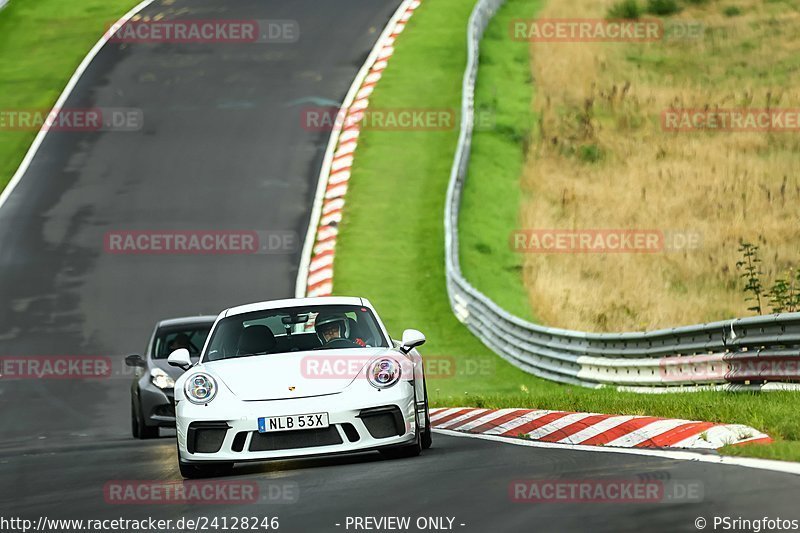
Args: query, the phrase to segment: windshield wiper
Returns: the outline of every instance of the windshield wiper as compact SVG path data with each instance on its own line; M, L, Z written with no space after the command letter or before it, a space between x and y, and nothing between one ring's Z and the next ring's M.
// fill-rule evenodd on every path
M264 351L262 352L257 352L241 354L237 354L233 356L233 358L244 357L262 355L266 355L270 353L271 352Z

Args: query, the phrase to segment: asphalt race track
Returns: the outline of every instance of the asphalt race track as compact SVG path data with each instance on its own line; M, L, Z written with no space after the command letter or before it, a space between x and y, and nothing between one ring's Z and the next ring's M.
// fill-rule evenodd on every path
M217 311L231 305L292 295L318 173L329 133L302 128L300 109L304 102L341 101L398 0L182 0L154 2L143 15L193 18L297 20L302 37L295 44L107 44L72 93L67 108L112 107L142 109L144 128L133 132L51 132L0 215L0 356L98 355L115 357L114 373L107 380L0 380L0 506L3 516L65 518L279 517L281 532L351 531L346 517L409 516L415 532L418 517L449 517L455 531L696 531L695 518L716 516L789 518L800 490L798 476L744 468L630 455L513 446L472 438L435 435L434 447L416 459L384 461L377 453L242 465L226 481L256 483L267 497L256 503L155 504L151 502L123 505L109 500L109 484L138 480L180 482L171 432L154 441L136 441L129 436L128 371L120 364L125 354L141 352L156 319ZM105 252L106 232L137 230L234 230L282 232L297 236L297 245L271 253L244 255L120 255ZM509 487L517 479L604 480L653 479L702 489L693 501L673 497L648 503L511 502Z
M241 465L228 480L252 481L286 490L286 504L279 499L247 505L111 505L106 503L104 485L111 480L179 480L171 438L135 443L120 430L118 436L67 447L42 447L42 451L7 450L0 469L4 485L2 506L18 515L31 517L114 518L230 516L279 516L281 531L304 532L344 531L345 517L396 515L413 517L442 516L455 517L454 531L693 531L696 517L725 516L759 518L766 516L784 518L795 502L799 483L795 476L746 469L637 456L537 449L500 444L469 438L436 436L435 446L419 458L384 462L377 453L337 457ZM645 477L689 483L701 482L704 501L697 503L511 503L507 492L510 482L520 479L640 479Z
M316 1L214 0L154 2L141 15L226 20L297 20L302 37L295 43L108 43L81 79L64 108L141 108L144 125L140 131L96 132L50 131L23 179L0 211L0 356L67 355L122 356L143 351L156 320L176 316L214 314L231 305L293 296L302 246L329 132L304 127L303 110L318 100L340 102L399 1L359 0ZM3 383L0 398L4 405L25 390L25 412L2 417L0 429L6 441L16 436L65 434L120 435L128 405L121 382ZM105 253L107 231L224 231L242 230L295 236L295 244L266 254L154 255Z

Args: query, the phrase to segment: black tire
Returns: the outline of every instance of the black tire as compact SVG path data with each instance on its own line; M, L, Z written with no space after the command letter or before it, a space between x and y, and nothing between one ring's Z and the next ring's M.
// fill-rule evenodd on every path
M386 459L390 460L416 457L421 454L422 447L420 438L418 434L415 444L383 449L380 450L381 455Z
M432 447L432 429L430 424L430 420L427 389L425 382L424 386L425 394L425 430L422 436L422 449L426 450Z
M148 439L157 438L159 435L159 430L157 426L150 427L145 424L140 414L139 409L137 409L137 402L132 396L131 403L131 425L132 437L140 439Z

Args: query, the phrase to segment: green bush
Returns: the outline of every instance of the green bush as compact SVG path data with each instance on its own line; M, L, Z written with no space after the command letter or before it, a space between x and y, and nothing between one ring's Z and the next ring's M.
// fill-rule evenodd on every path
M737 16L741 14L741 10L739 7L735 6L727 6L723 11L724 16L730 17Z
M637 1L638 0L621 0L609 8L607 15L607 19L638 19L641 15L641 9Z
M581 145L578 151L578 156L580 160L586 163L595 163L601 160L603 155L602 150L595 144Z
M648 13L661 16L671 15L680 11L680 7L678 5L676 0L648 0L647 9Z

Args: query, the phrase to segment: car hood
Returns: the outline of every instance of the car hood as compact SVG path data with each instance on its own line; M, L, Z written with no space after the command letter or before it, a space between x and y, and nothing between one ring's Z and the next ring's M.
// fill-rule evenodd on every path
M352 383L370 361L382 355L390 355L399 360L405 357L397 351L387 348L360 348L354 349L320 350L235 358L204 363L196 370L204 369L220 379L235 396L244 401L251 401L285 399L309 397L339 393Z

